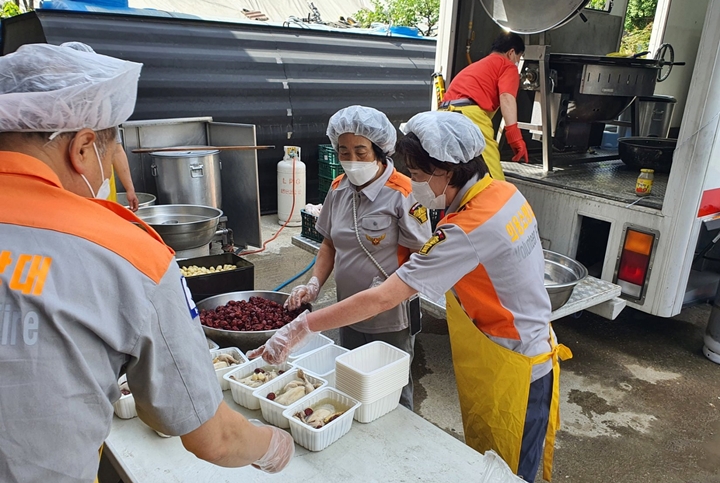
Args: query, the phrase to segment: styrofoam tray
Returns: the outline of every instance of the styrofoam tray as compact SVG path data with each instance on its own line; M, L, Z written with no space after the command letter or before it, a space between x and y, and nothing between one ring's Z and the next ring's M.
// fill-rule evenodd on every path
M328 337L320 333L314 333L310 338L306 345L296 351L289 354L287 361L292 363L296 360L325 346L334 344L334 341Z
M361 407L355 412L354 419L361 423L368 423L373 421L397 408L399 403L402 391L402 388L401 388L392 393L371 403L363 403Z
M236 403L251 410L257 410L261 408L258 400L253 394L254 391L273 381L270 381L256 388L251 388L229 377L234 376L240 379L249 376L256 368L272 367L276 367L280 370L287 371L294 367L287 363L274 366L269 364L260 357L251 361L232 369L223 376L223 380L227 382L231 391L233 399Z
M390 373L394 373L406 371L409 369L410 358L409 354L386 343L381 341L374 341L337 357L336 362L336 373L339 367L341 372L346 369L357 374L359 379L364 380L371 380L383 377Z
M305 355L295 360L292 365L303 369L307 372L324 379L328 382L328 386L335 387L335 359L340 355L349 351L348 349L332 344L323 347L315 351Z
M292 405L283 411L283 415L289 422L291 434L297 444L311 451L320 451L324 449L347 433L351 429L353 417L357 409L361 407L361 403L347 395L333 388L327 387L315 391L302 400ZM312 428L293 417L294 414L325 399L329 399L341 405L349 407L347 411L336 419L318 429Z
M120 399L119 399L113 403L114 412L120 419L130 419L137 417L137 413L133 395L131 394L125 395L121 395ZM126 381L126 375L122 375L118 381L118 385L119 385Z
M228 354L240 362L239 364L215 370L219 384L220 384L223 391L228 390L229 388L229 383L223 379L224 375L240 365L249 362L248 358L236 347L227 348L212 350L210 352L211 362L218 354Z
M214 350L219 349L219 345L210 339L208 338L206 338L209 350Z
M282 412L289 407L268 399L267 395L272 392L278 393L287 383L297 378L298 369L294 368L254 391L254 395L259 403L263 418L270 424L285 429L290 426ZM306 374L308 381L314 384L318 383L322 384L312 392L302 397L297 401L302 401L319 389L327 386L327 381L323 379L307 373Z

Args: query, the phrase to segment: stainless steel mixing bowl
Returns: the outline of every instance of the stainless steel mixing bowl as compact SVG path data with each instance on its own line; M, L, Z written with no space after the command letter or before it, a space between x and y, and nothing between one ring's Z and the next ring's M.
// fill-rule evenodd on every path
M165 243L177 251L186 250L203 246L211 242L215 234L219 220L223 213L219 209L207 206L179 204L175 205L158 205L139 208L136 215L155 229L162 238Z
M244 352L262 346L277 330L253 331L235 331L218 329L207 327L203 325L202 327L207 337L214 341L222 347L236 347ZM239 291L213 296L196 303L199 310L211 310L226 304L231 301L247 301L252 297L259 297L276 302L282 305L290 294L280 292L268 291Z
M563 306L569 299L576 285L588 275L587 269L580 263L573 259L555 252L547 250L543 250L545 259L545 287L550 297L553 312Z

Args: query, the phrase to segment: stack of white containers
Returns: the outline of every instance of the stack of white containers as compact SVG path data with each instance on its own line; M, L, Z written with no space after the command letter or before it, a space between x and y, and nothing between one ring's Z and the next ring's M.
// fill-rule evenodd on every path
M362 423L368 423L395 409L398 405L403 387L409 382L410 358L409 354L381 341L375 341L336 357L335 387L339 390L362 403L355 412L354 419Z

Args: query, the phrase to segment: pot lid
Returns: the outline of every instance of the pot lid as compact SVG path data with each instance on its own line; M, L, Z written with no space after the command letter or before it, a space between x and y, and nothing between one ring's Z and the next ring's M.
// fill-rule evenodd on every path
M506 29L519 34L536 34L559 27L574 18L590 0L479 0L488 14L497 24Z

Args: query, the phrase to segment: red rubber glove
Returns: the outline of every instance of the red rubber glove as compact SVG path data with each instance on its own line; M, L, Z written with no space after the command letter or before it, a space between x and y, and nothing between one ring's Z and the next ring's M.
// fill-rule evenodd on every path
M514 153L512 160L516 162L524 159L525 164L529 162L528 151L517 123L505 127L505 132L506 138Z

